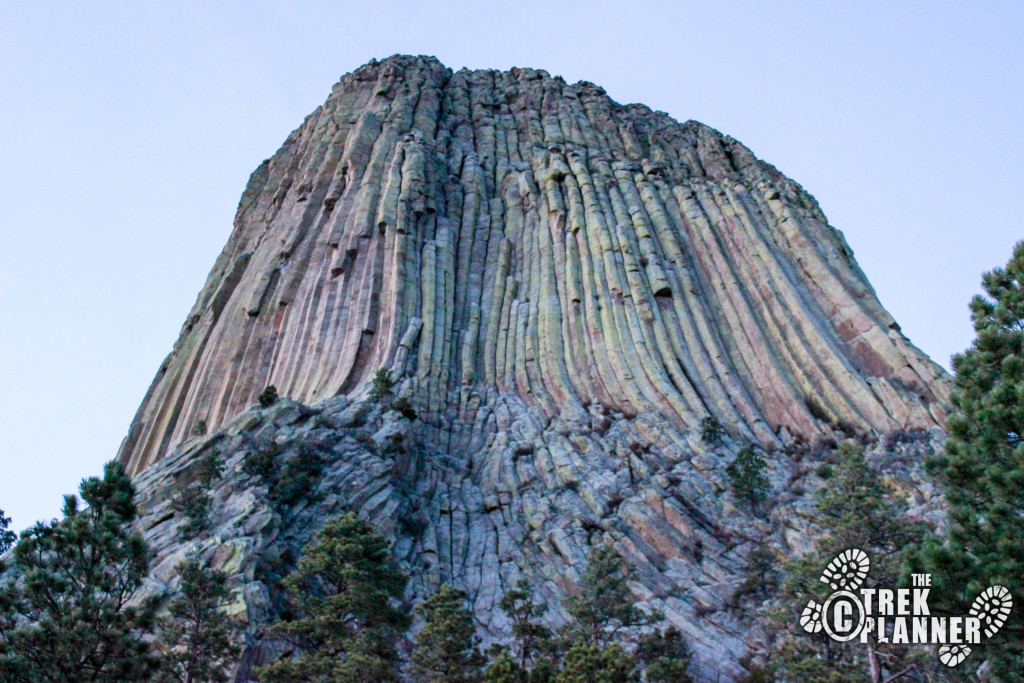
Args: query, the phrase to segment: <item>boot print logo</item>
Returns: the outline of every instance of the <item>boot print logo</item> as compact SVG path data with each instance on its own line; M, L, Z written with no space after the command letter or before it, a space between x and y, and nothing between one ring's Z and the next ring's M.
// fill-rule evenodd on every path
M1007 620L1012 607L1012 596L1004 586L996 585L985 589L974 601L967 616L942 617L930 615L927 602L931 581L930 574L913 574L913 588L891 589L862 587L870 569L870 558L861 549L847 549L831 560L819 579L834 591L822 604L810 599L798 619L802 628L812 634L824 632L835 641L844 642L858 638L865 643L872 638L878 643L910 644L938 644L940 661L950 667L957 666L971 654L971 646L995 635Z

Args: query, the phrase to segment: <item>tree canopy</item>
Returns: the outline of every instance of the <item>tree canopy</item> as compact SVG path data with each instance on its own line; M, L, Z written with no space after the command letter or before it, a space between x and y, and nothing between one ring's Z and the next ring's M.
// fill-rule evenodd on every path
M953 357L954 387L952 402L954 410L946 421L948 436L943 454L928 463L943 483L950 523L947 538L931 538L923 554L933 577L934 606L949 613L966 615L974 599L990 585L1002 585L1021 601L1024 597L1024 500L1020 494L1024 489L1024 242L1019 242L1006 266L982 275L985 295L978 295L969 303L976 337L969 349ZM977 663L988 659L994 675L1006 680L1024 680L1024 610L1015 604L1008 620L994 636L977 646Z
M283 580L292 614L276 626L274 630L296 645L299 651L295 658L274 663L259 672L261 681L398 681L398 657L395 644L410 620L394 603L403 593L407 577L393 565L386 540L374 533L370 525L351 512L329 520L306 548L296 571Z
M37 524L24 533L14 550L14 567L19 578L10 579L0 586L0 679L7 681L42 682L94 681L111 682L149 680L157 664L141 634L152 629L155 607L152 601L131 604L148 571L148 550L141 536L129 528L136 515L133 485L118 462L107 463L103 478L87 478L80 486L81 499L89 506L81 510L76 495L66 495L62 520Z

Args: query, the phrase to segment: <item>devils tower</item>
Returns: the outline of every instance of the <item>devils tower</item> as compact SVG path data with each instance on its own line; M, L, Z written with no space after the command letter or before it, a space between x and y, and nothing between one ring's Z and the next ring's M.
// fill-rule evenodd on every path
M353 509L389 536L418 597L445 581L469 591L483 637L500 640L508 625L494 605L519 576L532 579L558 623L560 598L573 589L593 542L610 542L636 568L635 599L660 611L688 637L698 675L738 678L757 649L756 625L725 606L753 546L766 539L783 553L800 552L804 533L794 519L804 500L792 444L911 430L940 438L949 381L944 372L908 341L879 301L840 232L830 226L814 198L740 143L697 121L680 122L640 105L619 105L592 83L569 84L538 69L451 71L433 58L397 56L366 65L341 79L328 98L251 177L238 206L233 231L140 407L118 454L140 486L145 532L158 553L153 584L167 580L178 557L197 548L233 576L234 613L246 622L247 647L239 677L268 655L260 639L273 614L272 581L294 563L296 551L329 513ZM211 492L211 527L186 543L177 540L169 499L197 456L216 450L228 465L224 479ZM241 463L272 442L280 464L304 448L317 451L325 464L307 500L283 508ZM724 468L747 444L767 454L775 506L766 516L745 511L731 496ZM367 396L376 370L388 369L410 411L381 413ZM284 400L270 409L254 408L261 390L273 384ZM701 427L710 418L727 434L717 447L702 440ZM924 488L915 499L926 507L934 492ZM894 479L915 477L892 465Z

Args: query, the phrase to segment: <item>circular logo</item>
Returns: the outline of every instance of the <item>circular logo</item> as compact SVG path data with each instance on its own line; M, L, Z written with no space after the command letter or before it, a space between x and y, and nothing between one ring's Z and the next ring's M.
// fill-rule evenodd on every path
M864 626L866 619L865 610L857 595L849 591L837 591L826 600L821 610L821 622L826 633L836 641L845 642L857 637Z

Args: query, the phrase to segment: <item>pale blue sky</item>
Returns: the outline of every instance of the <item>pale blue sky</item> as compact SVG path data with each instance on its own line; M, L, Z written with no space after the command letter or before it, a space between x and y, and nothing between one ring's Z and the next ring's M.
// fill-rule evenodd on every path
M13 516L16 530L58 513L61 496L112 456L230 231L234 210L249 174L327 95L336 79L369 60L398 52L435 55L451 68L536 67L575 80L593 80L621 103L639 101L683 120L694 118L735 137L815 194L832 224L843 231L884 304L914 342L942 364L972 339L965 303L978 290L980 272L1006 262L1014 242L1023 236L1017 200L1024 189L1024 7L1020 2L529 2L500 3L186 2L32 2L0 0L0 434L0 506Z

